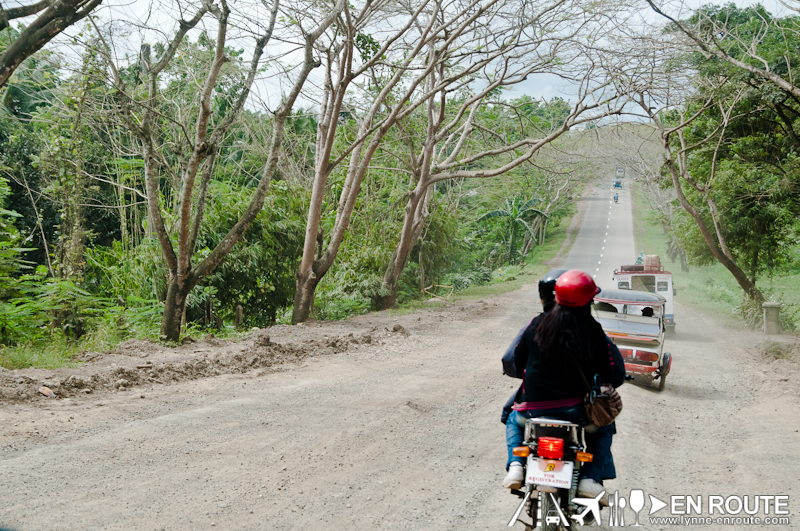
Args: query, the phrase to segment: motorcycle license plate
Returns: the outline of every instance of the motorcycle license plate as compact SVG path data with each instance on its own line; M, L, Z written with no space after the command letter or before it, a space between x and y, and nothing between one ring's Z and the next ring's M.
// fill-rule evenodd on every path
M574 463L570 461L549 460L528 456L526 483L569 489L572 484Z

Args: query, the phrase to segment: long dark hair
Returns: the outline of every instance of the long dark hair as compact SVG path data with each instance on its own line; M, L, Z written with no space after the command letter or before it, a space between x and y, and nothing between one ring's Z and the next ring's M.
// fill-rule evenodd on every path
M590 305L576 308L568 308L556 304L553 309L543 315L539 321L534 337L538 345L543 361L548 365L568 365L572 363L583 365L591 362L594 354L607 348L605 336L600 325L591 314Z

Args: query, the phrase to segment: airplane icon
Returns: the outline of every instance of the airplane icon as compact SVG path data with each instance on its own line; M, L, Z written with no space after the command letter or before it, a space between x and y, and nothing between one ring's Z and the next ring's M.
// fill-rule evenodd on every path
M587 507L582 513L576 515L572 515L571 518L578 522L582 527L584 524L584 518L591 512L595 522L600 522L600 500L606 494L603 491L594 498L573 498L572 502Z

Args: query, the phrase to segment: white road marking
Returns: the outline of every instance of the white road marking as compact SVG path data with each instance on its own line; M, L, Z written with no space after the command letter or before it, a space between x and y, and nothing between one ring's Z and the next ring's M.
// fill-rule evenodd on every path
M599 271L599 268L596 268L596 271Z

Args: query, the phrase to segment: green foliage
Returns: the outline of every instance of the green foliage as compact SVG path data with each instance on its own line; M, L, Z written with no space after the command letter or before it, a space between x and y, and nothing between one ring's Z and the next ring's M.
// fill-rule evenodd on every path
M163 265L160 247L155 239L145 239L138 246L131 248L124 247L121 242L114 242L111 247L96 247L87 249L86 258L85 281L87 289L104 297L120 301L124 304L131 298L141 300L163 300L166 294L166 270Z
M517 262L518 246L519 242L517 238L518 234L527 232L528 237L535 240L538 236L533 224L537 216L546 220L548 216L543 212L533 207L541 203L541 199L535 197L527 201L522 198L518 197L512 200L506 198L504 208L490 211L479 217L476 221L480 223L487 220L499 218L505 218L507 227L508 253L508 262L513 263Z
M759 279L786 270L794 259L793 248L797 245L800 214L800 136L800 102L791 94L758 75L715 58L707 58L698 52L684 56L675 68L690 68L698 72L694 79L696 97L684 109L687 116L697 112L704 101L714 101L683 132L683 145L690 146L687 169L698 187L684 186L687 198L703 217L706 225L713 231L715 226L709 203L715 204L721 233L735 261L754 283ZM757 67L777 73L796 85L794 70L800 62L800 21L797 17L775 18L760 5L743 8L728 4L704 6L687 22L698 33L711 38L731 56ZM708 264L714 259L694 222L682 214L672 224L673 234L694 264ZM678 118L677 114L665 117L673 124ZM674 147L679 150L678 135L673 135Z
M294 273L299 263L305 229L304 217L305 190L283 181L273 183L265 201L266 205L235 247L213 274L202 283L203 289L187 302L187 321L202 321L205 325L217 324L210 317L212 310L222 319L232 321L238 304L243 305L246 325L263 327L274 323L280 311L290 305L294 295L295 283ZM194 260L199 261L207 255L236 221L249 202L251 189L237 189L226 183L215 182L210 192L205 224L198 240L198 249Z
M42 275L34 274L23 274L31 269L30 264L22 259L22 253L29 249L20 247L21 237L13 222L20 215L15 212L4 208L10 194L10 189L6 180L0 177L0 344L13 344L26 334L35 333L44 322L42 311L34 307L30 312L38 287L38 281L42 280Z
M381 46L379 42L377 41L370 35L362 33L358 33L355 38L355 45L359 52L363 61L367 62L380 50Z
M57 56L42 51L19 68L3 93L0 105L0 173L10 179L0 185L0 294L0 341L7 346L0 357L3 366L55 366L69 362L69 355L82 349L103 349L129 337L158 337L167 285L162 248L148 231L141 144L119 119L119 95L94 30L87 28L83 38L96 46L86 47L76 68L62 69ZM229 330L238 305L244 306L245 326L267 326L284 318L292 302L304 233L311 175L315 164L317 109L299 109L285 123L285 140L266 201L256 220L217 269L187 296L186 330ZM553 198L545 188L546 174L530 166L478 184L446 182L436 184L429 214L400 279L399 302L420 298L420 285L443 284L463 289L493 282L491 269L507 261L510 235L502 223L476 224L475 218L501 205L511 188L521 196ZM424 120L412 113L401 130L392 130L373 161L337 260L318 288L314 316L334 320L371 310L384 294L384 274L397 243L407 194L414 185L400 154L425 136ZM158 190L165 224L174 232L181 177L199 104L199 81L213 58L213 44L207 33L199 32L195 41L185 40L159 78L160 97L154 103L158 117L151 126L158 157ZM205 214L191 264L208 256L244 211L265 165L272 123L270 114L246 109L221 142L209 187ZM494 147L561 126L570 109L565 100L537 101L527 97L502 102L500 90L478 112L488 134L471 138L463 153ZM212 99L211 128L223 118L243 90L243 51L230 48ZM132 92L131 119L141 123L145 93L140 62L134 58L118 72ZM333 171L324 200L322 235L329 239L346 168ZM368 33L357 33L354 42L363 62L375 57L382 44ZM355 134L356 115L343 111L335 151L341 152ZM365 91L367 100L393 72L391 66L379 65ZM555 226L566 211L563 199L546 212ZM65 242L74 243L72 275L65 272ZM165 43L155 42L152 51L154 61L163 56ZM450 99L457 104L470 96L466 86ZM517 223L519 232L530 233L527 213ZM483 168L486 163L465 164L465 169Z
M443 284L453 286L456 291L462 291L473 285L480 285L489 283L493 277L490 269L481 266L477 266L473 269L459 272L450 273L444 277Z
M274 182L266 199L266 205L225 260L187 299L187 322L218 330L223 320L232 321L238 304L243 306L246 325L262 327L274 323L279 312L292 302L294 291L294 278L304 234L303 207L305 191L285 182ZM139 308L151 309L155 301L163 301L166 295L166 274L158 242L149 238L136 247L127 249L117 242L110 248L94 248L87 251L86 284L94 293ZM199 236L193 263L197 263L206 257L236 221L249 202L251 190L216 181L211 183L204 225Z

